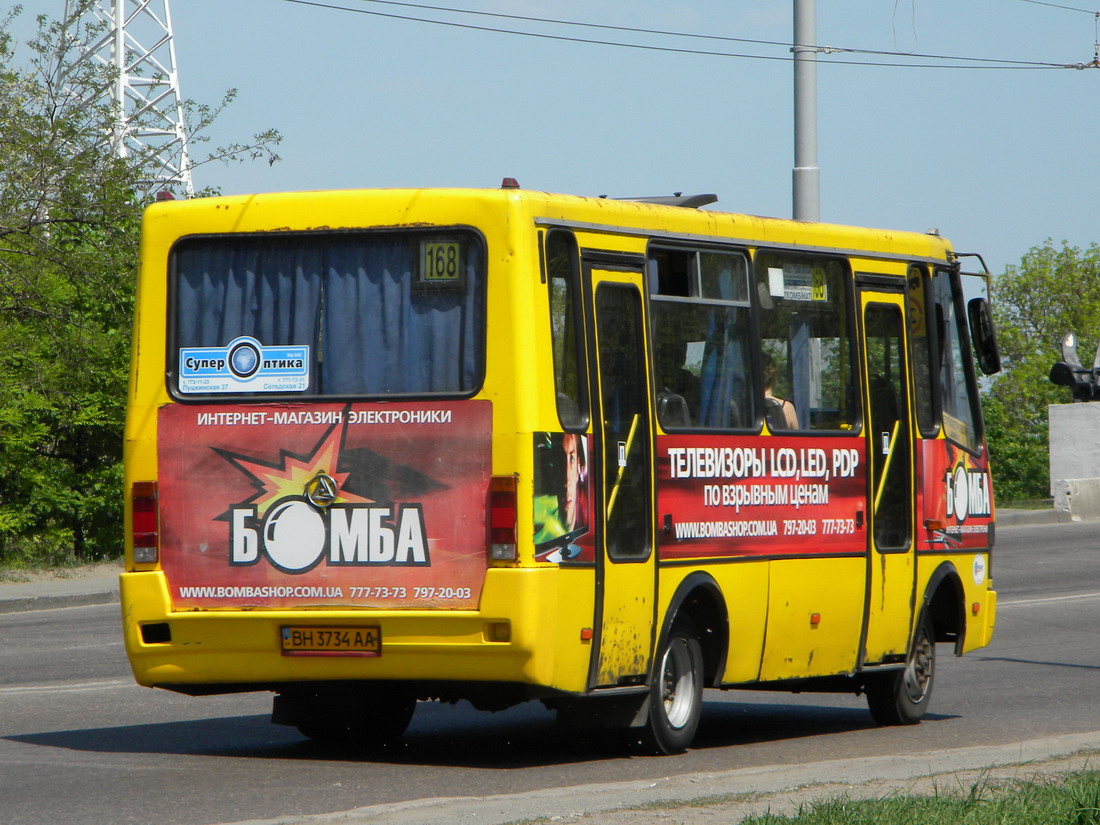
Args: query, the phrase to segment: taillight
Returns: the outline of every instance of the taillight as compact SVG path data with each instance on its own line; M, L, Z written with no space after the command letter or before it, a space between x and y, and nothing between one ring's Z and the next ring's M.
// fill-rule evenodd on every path
M157 563L159 554L159 519L158 486L156 481L139 481L133 483L131 488L132 506L132 515L133 559L135 563L144 564Z
M517 480L515 475L493 476L490 481L490 520L489 553L490 559L500 561L514 561L517 557L517 533L516 522Z

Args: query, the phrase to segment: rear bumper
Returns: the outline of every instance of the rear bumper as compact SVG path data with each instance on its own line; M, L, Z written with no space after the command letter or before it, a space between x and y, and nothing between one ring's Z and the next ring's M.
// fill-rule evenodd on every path
M173 611L164 574L158 571L121 574L120 589L125 644L135 679L142 685L199 693L213 693L338 680L509 682L569 691L583 691L589 650L578 650L569 667L557 667L555 644L548 638L555 613L550 570L488 570L479 610L354 610L350 609ZM289 656L282 653L281 630L289 626L377 627L382 636L380 656Z

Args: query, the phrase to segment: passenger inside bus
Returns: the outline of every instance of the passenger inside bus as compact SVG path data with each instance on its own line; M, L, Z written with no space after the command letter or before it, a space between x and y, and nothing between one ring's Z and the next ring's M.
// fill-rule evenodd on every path
M769 357L765 359L764 372L764 390L765 412L769 428L773 430L798 429L798 424L796 410L794 404L788 400L774 396L774 391L777 375L777 370L774 360Z
M685 359L680 347L666 343L658 349L658 367L657 414L663 427L691 427L699 406L699 378L683 366Z

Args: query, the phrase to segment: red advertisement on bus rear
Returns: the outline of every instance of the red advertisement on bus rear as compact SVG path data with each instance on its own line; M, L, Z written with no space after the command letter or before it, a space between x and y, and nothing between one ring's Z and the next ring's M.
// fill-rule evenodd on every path
M471 400L439 403L195 405L168 404L159 410L158 433L162 562L175 608L304 607L475 607L486 570L486 505L491 466L491 403Z

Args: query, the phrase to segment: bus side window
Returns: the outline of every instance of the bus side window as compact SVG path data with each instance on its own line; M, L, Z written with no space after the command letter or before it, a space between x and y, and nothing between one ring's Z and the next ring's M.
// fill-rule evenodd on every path
M761 348L765 363L774 367L774 379L767 393L792 404L798 430L853 431L857 423L856 387L848 274L842 260L760 250L756 256L757 297L760 305Z
M731 429L752 427L756 417L751 393L750 314L747 259L741 252L651 248L648 262L655 365L654 382L658 420L663 428Z
M932 299L935 310L929 321L934 320L937 328L938 360L937 364L939 399L942 411L942 424L946 437L973 453L981 451L980 416L978 412L978 398L961 285L956 275L948 271L939 270L934 273L932 281Z
M914 265L909 267L908 280L909 329L912 353L911 358L915 391L917 419L920 431L925 437L935 437L939 430L939 410L938 399L933 389L933 364L938 363L937 353L942 342L937 341L936 331L943 325L937 316L941 315L930 295L931 281L924 267Z
M584 360L584 351L582 347L579 281L579 256L574 235L566 230L554 229L549 232L546 240L545 253L549 291L550 314L557 412L562 427L567 430L585 430L589 420Z
M693 294L693 282L695 278L695 252L691 251L655 249L651 251L648 266L650 293L668 296L688 297Z
M936 437L942 428L946 437L971 452L978 453L981 447L976 383L968 369L970 356L966 318L961 295L962 286L949 270L937 270L930 276L924 268L911 265L908 277L910 316L918 421L924 437Z

